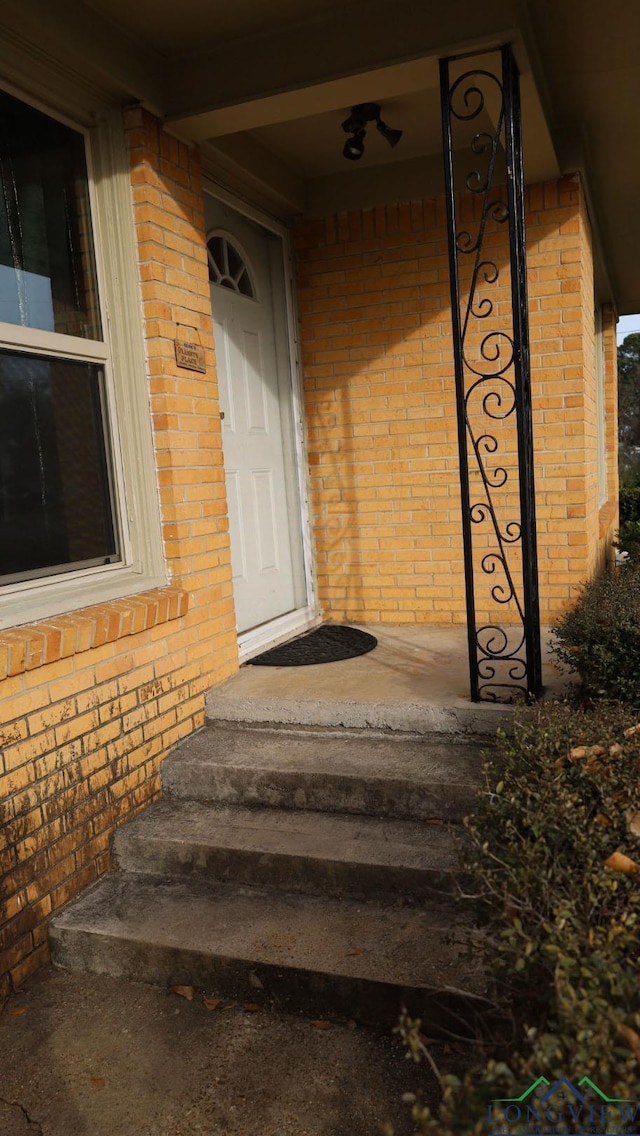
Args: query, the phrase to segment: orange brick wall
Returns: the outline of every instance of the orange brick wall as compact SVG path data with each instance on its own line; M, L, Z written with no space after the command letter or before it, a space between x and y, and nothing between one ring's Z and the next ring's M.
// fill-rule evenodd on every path
M444 201L420 201L301 222L296 233L300 321L319 592L322 606L331 618L392 622L464 622L465 616L456 424ZM550 621L574 598L576 585L591 574L611 530L604 532L596 485L594 307L590 230L579 179L568 178L527 189L527 224L540 581L543 620ZM494 234L490 241L501 267L501 286L495 299L508 327L508 260L505 234ZM460 219L473 221L473 203L462 201ZM613 421L608 421L611 470L615 464ZM487 595L480 596L479 618L496 613L483 604ZM615 373L608 373L610 415Z
M579 300L578 313L581 321L580 338L576 343L576 349L580 352L581 382L581 404L577 406L576 427L584 432L582 442L584 469L584 497L576 506L577 515L575 519L582 522L580 528L570 533L569 538L572 548L579 548L586 563L587 574L591 575L596 568L598 557L599 502L598 497L596 388L596 348L594 290L594 274L590 225L583 197L579 201L579 214L573 223L578 228L580 243L580 261L579 291L573 293Z
M156 121L138 109L127 114L133 200L139 251L141 292L165 551L171 587L0 634L0 997L47 958L46 927L47 917L107 868L112 830L159 794L158 768L163 757L175 743L204 722L204 690L236 669L237 659L221 445L198 155L159 130ZM186 336L178 324L194 327L207 352L207 373L202 375L176 368L173 340Z

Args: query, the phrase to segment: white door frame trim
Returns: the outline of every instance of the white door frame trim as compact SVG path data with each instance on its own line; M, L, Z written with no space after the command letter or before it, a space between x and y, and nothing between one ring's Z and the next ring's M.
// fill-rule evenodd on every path
M238 636L239 657L240 663L245 662L268 648L276 646L296 636L321 624L322 618L315 608L308 605L285 614Z
M299 360L292 249L289 229L274 218L223 188L208 178L203 178L203 191L282 239L290 383L297 484L299 500L306 601L304 606L238 635L239 662L245 661L267 647L284 640L321 622L315 586L315 560L312 536L309 497L309 485L302 382Z

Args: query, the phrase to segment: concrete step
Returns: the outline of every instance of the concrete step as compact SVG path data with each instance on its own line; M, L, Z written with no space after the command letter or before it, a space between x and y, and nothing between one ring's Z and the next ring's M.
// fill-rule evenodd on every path
M319 727L339 727L450 735L494 735L497 727L513 728L513 706L469 702L466 630L458 628L453 640L434 653L406 642L411 633L408 628L385 629L368 627L379 639L378 647L367 655L337 663L303 667L241 667L238 674L209 690L205 700L208 720L244 723L273 723ZM422 640L434 640L439 633L433 628L418 627L413 630Z
M459 865L456 844L447 825L305 811L216 806L198 801L168 799L158 803L118 830L114 842L115 860L122 870L172 878L181 877L242 884L280 891L342 897L415 902L450 891Z
M176 797L214 801L219 803L357 814L403 819L459 821L471 808L481 781L481 745L476 741L455 741L432 735L391 734L374 731L309 730L212 724L189 738L168 757L161 768L164 793Z
M402 1005L425 1020L424 1032L462 1034L473 1029L472 1022L486 1010L473 933L453 910L440 904L434 909L395 908L299 895L286 895L186 880L163 880L116 871L104 877L51 922L52 959L60 966L158 983L191 985L216 995L253 1003L270 1002L283 1008L327 1017L340 1016L372 1023L394 1023Z

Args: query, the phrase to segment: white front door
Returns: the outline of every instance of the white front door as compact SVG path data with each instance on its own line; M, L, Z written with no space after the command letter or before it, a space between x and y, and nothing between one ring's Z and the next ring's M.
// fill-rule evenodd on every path
M207 199L207 228L212 301L230 532L235 608L239 634L305 606L306 596L298 485L293 429L291 389L281 240L214 199Z

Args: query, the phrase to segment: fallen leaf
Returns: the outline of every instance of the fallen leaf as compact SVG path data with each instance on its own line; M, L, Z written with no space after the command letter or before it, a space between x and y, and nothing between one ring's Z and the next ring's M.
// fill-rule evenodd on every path
M92 1085L96 1088L101 1088L105 1086L105 1082L104 1078L100 1077L92 1077L91 1080Z
M27 1006L21 1006L13 1008L8 1012L12 1016L20 1016L27 1012Z
M639 723L629 728L624 731L624 737L630 737L636 734L640 733L640 723Z
M611 826L611 821L606 815L602 813L598 813L594 818L594 823L600 825L607 826Z
M622 754L623 750L621 745L617 743L610 745L608 752L610 757L618 757Z
M318 1020L314 1021L311 1021L311 1025L314 1029L326 1031L332 1029L332 1022L325 1020Z
M595 760L590 760L584 767L584 771L589 775L605 775L611 773L611 767L602 765L597 759Z
M252 970L249 974L249 984L255 989L261 990L265 988L263 983L256 973Z
M600 745L595 745L590 747L590 756L595 757L603 756L606 752L605 748Z
M203 1004L207 1010L214 1010L219 1007L223 999L219 998L206 996L203 999Z
M569 755L571 761L576 761L584 759L587 755L587 748L583 746L571 748Z
M169 987L169 991L178 995L190 1001L194 999L194 990L193 986L174 985Z
M618 1028L626 1040L636 1059L640 1059L640 1035L634 1030L624 1024L618 1023Z
M630 833L635 836L640 837L640 812L634 812L628 811L625 815Z
M261 1012L265 1009L263 1006L255 1003L245 1003L242 1007L245 1012L254 1013Z
M627 875L634 875L640 872L640 865L623 853L616 851L607 858L604 863L606 868L612 871L618 872Z
M347 952L347 957L354 956L359 956L365 953L365 948L360 947Z

